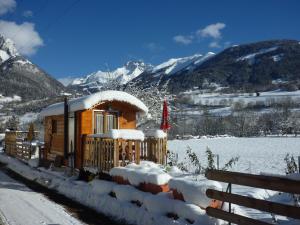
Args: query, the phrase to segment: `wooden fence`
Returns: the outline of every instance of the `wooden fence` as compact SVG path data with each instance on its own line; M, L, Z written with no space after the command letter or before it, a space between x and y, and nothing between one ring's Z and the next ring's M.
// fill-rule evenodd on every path
M290 217L296 219L300 219L300 207L273 202L265 200L256 199L254 198L231 193L231 188L232 184L254 187L295 194L300 194L300 181L293 180L282 177L259 175L255 175L242 173L214 170L206 172L206 177L211 180L213 180L228 183L228 189L229 193L210 189L206 190L206 195L210 198L229 203L229 213L221 209L217 209L209 207L206 209L207 215L227 221L230 223L250 225L271 225L268 223L243 216L231 212L231 204L234 204L279 215Z
M167 152L166 147L167 139L162 139L148 138L143 141L137 140L112 139L108 138L96 138L92 137L84 136L82 140L83 140L83 167L91 167L96 169L102 172L108 172L112 168L118 166L124 166L131 162L140 163L140 160L147 160L162 164L166 164L166 154Z
M27 131L7 131L5 134L5 140L4 138L5 146L5 153L9 155L22 160L26 160L26 161L30 159L34 150L35 150L33 146L28 142L26 141L28 133ZM37 135L37 131L33 134Z
M5 146L5 150L8 155L15 156L17 155L17 145L22 144L26 139L28 132L24 131L7 131L5 134L5 140L4 138Z

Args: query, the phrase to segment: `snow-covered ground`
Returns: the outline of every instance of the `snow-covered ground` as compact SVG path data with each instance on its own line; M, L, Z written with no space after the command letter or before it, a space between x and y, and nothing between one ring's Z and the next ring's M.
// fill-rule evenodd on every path
M207 138L184 140L174 140L168 142L168 148L172 151L178 153L179 162L184 159L187 146L191 147L193 151L197 154L203 166L207 163L207 158L205 153L207 145L211 149L214 154L218 154L220 159L220 168L232 157L240 156L239 160L232 170L240 172L260 174L261 173L280 174L285 175L285 167L284 157L288 152L296 157L300 156L300 138L290 137L277 137L247 138L221 137L218 138ZM278 192L244 186L232 185L232 191L239 194L252 197L259 199L280 202L286 204L292 204L292 200L289 194L278 194ZM234 211L238 214L247 216L253 218L263 220L268 222L272 222L272 218L271 214L247 208L237 206L233 206ZM276 218L280 224L293 225L300 224L300 220L293 220L283 216L276 216ZM225 189L226 184L223 184Z
M41 194L35 192L28 188L23 184L7 176L7 175L0 171L0 225L2 220L5 225L21 225L26 224L30 225L53 224L76 225L83 224L81 222L67 213L63 207L59 205L54 203L45 197Z
M58 172L42 168L34 169L16 159L0 153L0 162L7 164L8 168L30 180L38 183L50 189L55 190L71 199L96 210L117 220L124 220L131 224L154 225L152 224L169 225L175 224L178 225L186 225L190 224L186 219L194 221L193 225L223 225L224 222L207 216L205 210L194 204L174 199L171 192L154 195L148 192L141 191L130 185L120 185L113 182L95 179L89 183L77 180L77 176L68 176L63 172ZM179 216L178 220L173 219L167 215L172 212ZM152 168L148 175L147 179L153 179L155 174ZM155 167L160 167L156 163ZM110 194L115 193L115 197ZM140 204L135 204L137 202Z
M220 159L220 168L232 157L239 156L239 160L233 170L235 171L251 173L259 173L264 172L268 173L285 174L285 165L284 158L287 153L293 154L296 157L300 156L300 138L288 137L270 137L248 138L241 138L227 137L221 138L200 139L180 140L173 140L168 142L168 149L179 154L179 160L184 159L187 146L190 146L194 152L198 155L202 163L206 164L206 155L205 153L207 145L211 149L214 154L218 154Z

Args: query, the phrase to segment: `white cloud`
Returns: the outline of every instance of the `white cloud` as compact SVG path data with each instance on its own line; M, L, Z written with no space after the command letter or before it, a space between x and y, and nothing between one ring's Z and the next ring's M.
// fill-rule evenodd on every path
M16 24L15 22L11 22L2 20L0 20L0 32L4 37L12 39L14 42L18 51L22 54L27 55L31 55L35 54L38 48L42 46L43 46L43 41L39 34L35 29L35 25L33 23L25 22L21 24Z
M203 37L210 37L216 39L221 38L221 30L225 28L226 26L226 24L222 23L214 23L216 24L211 24L202 29L201 29L196 32L198 36Z
M13 12L16 7L16 3L15 0L0 0L0 16L5 14L9 12Z
M192 35L188 36L178 35L174 37L173 36L173 40L177 43L179 43L185 45L191 44L193 40L193 36Z
M218 41L214 41L210 43L209 46L211 48L221 48L221 47Z
M33 17L33 12L31 10L27 10L23 12L23 16L27 18Z

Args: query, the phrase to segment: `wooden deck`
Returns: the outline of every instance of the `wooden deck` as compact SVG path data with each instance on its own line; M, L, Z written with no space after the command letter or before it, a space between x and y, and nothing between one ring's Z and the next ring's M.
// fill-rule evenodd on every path
M161 164L166 164L167 146L167 140L164 138L153 138L147 137L144 141L136 140L113 139L107 138L98 138L90 137L85 135L82 139L83 143L83 167L93 168L101 172L108 172L111 168L119 166L124 166L131 162L139 164L141 160L146 160Z

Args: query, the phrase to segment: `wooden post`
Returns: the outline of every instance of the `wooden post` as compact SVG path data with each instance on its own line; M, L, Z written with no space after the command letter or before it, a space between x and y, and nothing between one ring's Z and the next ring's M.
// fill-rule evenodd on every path
M300 174L300 156L298 156L298 170Z
M232 184L230 183L229 182L228 187L229 192L231 195L232 188ZM231 213L231 202L229 202L229 213ZM229 222L229 225L231 225L231 222Z
M66 96L65 95L64 102L64 158L67 159L68 159L68 101Z
M113 143L114 147L114 153L113 151L114 157L113 156L114 163L114 167L118 167L119 165L119 155L118 140L116 139L114 139L114 145Z
M140 143L142 142L138 141L135 141L135 148L136 160L137 164L140 164Z

